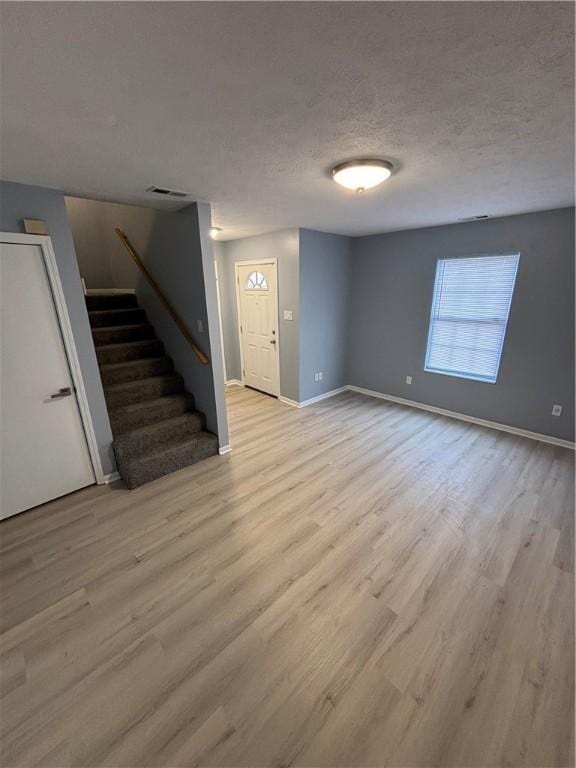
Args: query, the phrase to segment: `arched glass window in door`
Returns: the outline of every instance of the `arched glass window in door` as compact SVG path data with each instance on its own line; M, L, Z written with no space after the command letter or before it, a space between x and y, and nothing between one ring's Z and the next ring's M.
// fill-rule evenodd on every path
M268 284L266 279L261 272L255 271L250 274L245 284L245 288L251 290L268 290Z

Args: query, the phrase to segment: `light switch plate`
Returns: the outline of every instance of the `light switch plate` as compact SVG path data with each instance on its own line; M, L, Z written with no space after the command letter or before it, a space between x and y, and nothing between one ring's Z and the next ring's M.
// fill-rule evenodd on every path
M406 384L411 385L412 383L412 376L406 376Z
M284 310L283 313L283 319L288 321L292 321L293 319L293 311L291 310Z

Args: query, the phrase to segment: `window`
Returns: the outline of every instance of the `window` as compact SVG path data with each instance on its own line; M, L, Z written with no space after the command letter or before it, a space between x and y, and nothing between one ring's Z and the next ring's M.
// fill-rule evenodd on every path
M427 371L492 383L496 382L519 260L519 254L507 255L444 259L438 260L437 265L425 366Z
M263 274L259 272L252 272L249 276L245 284L245 288L251 290L257 289L262 290L268 290L268 286L267 281Z

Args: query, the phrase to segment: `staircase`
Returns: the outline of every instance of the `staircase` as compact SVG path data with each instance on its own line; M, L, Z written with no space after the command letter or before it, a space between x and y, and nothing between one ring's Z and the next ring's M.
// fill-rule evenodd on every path
M86 298L92 332L114 439L113 445L119 472L129 490L218 453L217 436L205 430L204 415L194 410L194 396L185 391L182 377L174 371L172 360L166 356L162 342L155 335L154 328L148 322L144 310L138 307L136 295L128 294L88 294Z

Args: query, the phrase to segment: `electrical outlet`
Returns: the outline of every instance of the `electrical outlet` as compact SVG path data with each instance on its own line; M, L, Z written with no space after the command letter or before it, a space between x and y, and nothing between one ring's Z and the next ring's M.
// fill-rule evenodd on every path
M323 371L319 372L318 377L319 377L319 381L322 381L323 379L323 372L321 372Z
M411 385L412 383L412 376L406 376L406 384Z
M314 375L314 381L317 382L319 381L319 375L320 374L316 373Z
M563 408L562 405L556 404L554 404L552 410L552 415L555 416L560 416L562 413Z
M293 319L293 311L291 310L284 310L283 313L283 319L287 321L292 321Z

